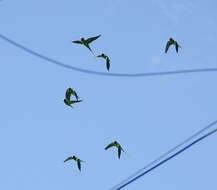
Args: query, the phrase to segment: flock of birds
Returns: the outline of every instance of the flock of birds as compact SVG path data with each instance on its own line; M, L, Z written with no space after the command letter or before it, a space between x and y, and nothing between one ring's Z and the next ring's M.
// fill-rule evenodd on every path
M82 101L82 99L80 99L76 92L76 91L71 88L69 88L66 90L65 97L63 100L66 105L71 107L72 108L73 108L72 104L77 103ZM117 147L118 151L118 157L119 159L121 155L121 151L123 151L124 153L124 151L120 144L116 141L112 142L105 147L105 150L109 149L109 148L114 146ZM73 155L69 157L64 160L64 162L68 161L69 160L75 160L77 163L78 168L81 172L81 162L85 162L74 155ZM75 98L73 101L71 98L73 95Z
M102 53L101 54L96 56L90 47L90 45L89 44L99 38L102 35L96 35L98 36L91 37L87 39L83 39L85 38L81 37L80 40L71 41L74 43L83 45L89 49L94 56L95 57L99 58L100 57L106 60L106 67L109 72L110 66L110 60L108 56L106 54ZM177 53L178 53L178 49L182 47L172 38L169 38L169 39L166 45L165 52L166 54L168 50L171 45L174 45Z
M92 37L85 40L82 36L80 39L81 40L71 41L74 43L83 45L88 48L95 57L100 57L105 59L106 61L106 65L108 72L110 68L110 61L109 57L105 54L103 53L99 55L95 56L94 52L92 50L89 45L92 42L99 38L102 35L97 35L99 36ZM65 97L63 100L64 103L72 108L73 108L72 104L82 102L82 99L80 99L76 92L76 91L71 88L69 88L66 90ZM105 151L106 150L112 147L116 147L118 150L118 157L120 160L121 153L122 151L125 152L121 146L117 141L113 141L105 147ZM166 45L165 52L166 53L171 45L174 45L177 53L178 53L179 48L181 48L181 47L173 38L169 38ZM72 155L65 159L64 162L66 162L70 160L73 160L77 162L78 169L81 171L81 162L85 162L74 155ZM75 98L74 100L70 98L73 96Z
M110 61L109 57L105 54L103 53L99 55L95 56L94 52L92 50L89 45L89 44L99 38L101 35L97 35L99 36L91 37L85 40L82 36L80 39L81 40L76 40L71 42L78 44L81 44L87 47L95 57L99 58L100 57L105 59L106 61L106 65L108 72L110 68Z

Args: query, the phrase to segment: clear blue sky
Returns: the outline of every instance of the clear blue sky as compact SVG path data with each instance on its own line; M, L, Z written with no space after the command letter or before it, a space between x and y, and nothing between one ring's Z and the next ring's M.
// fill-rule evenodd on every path
M217 76L215 72L136 78L121 78L89 75L72 71L51 64L25 52L0 39L1 72L0 76L1 92L1 115L0 138L1 149L0 166L0 189L32 190L45 189L57 190L62 189L108 189L133 173L178 143L217 118L217 89L216 84ZM72 40L102 34L100 38L91 45L96 54L103 52L110 56L111 62L111 72L127 73L164 71L172 70L217 67L217 10L217 2L213 0L202 1L182 0L123 1L119 0L102 1L98 0L60 1L43 0L33 1L12 1L2 0L0 4L0 12L1 34L6 36L36 51L73 66L93 70L107 72L103 60L94 58L85 47L70 43ZM214 189L217 172L216 134L201 143L126 188L130 190L153 189L181 190L186 189ZM62 101L67 87L73 87L84 101L76 105L74 110L65 106ZM127 152L118 160L116 150L105 151L104 147L113 140L118 140ZM163 53L168 37L176 39L183 48L178 55L172 47L167 54ZM62 163L64 159L73 154L86 161L79 172L75 162Z

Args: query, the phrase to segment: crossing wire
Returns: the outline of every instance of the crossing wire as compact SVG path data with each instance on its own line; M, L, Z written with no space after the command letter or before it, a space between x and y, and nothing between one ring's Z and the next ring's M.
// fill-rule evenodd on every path
M180 150L167 158L155 165L149 169L145 171L139 175L131 179L125 183L123 184L119 187L115 188L115 190L119 190L127 186L143 176L147 174L158 167L167 162L173 158L177 156L194 145L200 141L201 141L207 137L213 134L217 131L217 128L199 138L195 140L191 143Z
M161 155L156 159L148 164L144 167L140 169L126 179L109 189L111 190L115 190L115 189L128 181L138 175L145 170L150 167L154 164L158 162L162 159L164 158L179 148L185 144L189 142L198 136L202 133L209 129L216 124L217 124L217 120L215 121L214 121L203 128L197 132L174 147L172 148L168 151Z
M47 61L56 65L72 70L79 72L90 74L105 76L124 77L138 77L159 76L166 75L185 74L189 73L210 72L216 72L217 68L211 68L193 69L189 69L170 71L158 72L138 73L108 73L89 70L76 67L69 65L66 64L36 52L31 49L24 46L16 42L5 36L0 34L0 38L13 45L23 50L28 53ZM213 131L195 141L191 144L186 147L175 154L164 160L150 169L129 181L117 189L117 190L122 188L131 183L135 180L149 172L162 164L167 161L171 159L175 156L179 154L191 146L199 141L215 132L216 132L217 129ZM181 146L213 125L217 122L217 121L216 121L211 124L192 136L173 148L140 170L132 175L127 179L131 178L142 171L142 170L146 169L155 163ZM115 186L111 189L113 189L117 186ZM116 185L119 186L120 184Z
M13 45L21 49L30 54L54 64L67 69L88 74L105 76L122 77L140 77L159 76L166 75L185 74L190 73L209 72L216 72L217 70L217 68L211 68L193 69L189 69L170 71L157 72L137 73L110 73L94 71L80 68L69 65L51 58L47 56L45 56L32 50L32 49L26 47L16 42L5 36L0 34L0 38Z
M109 73L94 71L89 70L76 67L69 65L66 64L36 52L31 49L24 46L16 42L5 36L0 34L0 38L13 45L23 50L28 53L47 61L56 65L72 70L79 72L90 74L105 76L124 77L140 77L157 76L166 75L185 74L190 73L209 72L216 72L217 68L212 68L192 69L179 70L171 71L158 72L140 73ZM143 170L149 167L161 159L175 150L205 130L206 130L206 128L201 130L201 132L199 132L194 135L188 139L187 139L161 156L140 170L129 177L130 178L141 172ZM211 126L214 124L210 124ZM215 122L212 123L216 123L216 120ZM139 176L142 175L141 173ZM210 126L206 127L209 128L209 127ZM111 188L114 189L114 188L115 187Z

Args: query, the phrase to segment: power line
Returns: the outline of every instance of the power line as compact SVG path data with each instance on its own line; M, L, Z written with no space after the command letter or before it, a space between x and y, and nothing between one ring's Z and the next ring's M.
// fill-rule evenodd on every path
M89 74L92 74L105 76L126 77L138 77L159 76L163 75L184 74L191 73L206 72L216 72L217 68L210 68L196 69L169 71L160 72L138 73L109 73L94 71L83 69L69 65L66 64L48 57L34 51L12 40L5 36L0 34L0 38L1 38L7 42L31 54L49 62L68 69L72 70ZM154 166L150 169L144 172L135 178L134 176L146 169L166 156L172 152L198 135L212 126L217 123L217 121L215 121L209 125L193 135L178 145L168 151L135 173L122 182L112 188L113 189L115 188L126 181L128 181L128 182L121 186L122 187L117 188L117 190L121 189L144 175L148 173L152 170L171 159L201 140L217 131L217 129L216 129L209 133L196 140L192 143L158 164ZM134 177L133 179L130 178ZM130 181L127 180L131 179Z
M169 157L165 159L159 163L155 165L141 174L137 176L120 186L121 187L116 188L116 190L119 190L125 187L133 182L138 179L147 174L158 167L175 157L189 148L200 141L201 141L205 138L211 135L217 131L217 128L199 138L194 141L190 144L186 146L180 150Z
M210 128L216 124L217 124L217 120L209 124L197 132L174 147L170 149L170 150L163 154L153 161L148 164L144 167L140 169L134 173L126 179L121 182L118 184L112 187L110 190L115 190L115 189L128 181L138 175L145 170L154 164L158 162L162 159L167 156L171 153L179 148L193 139L202 133Z
M104 76L123 77L139 77L158 76L166 75L185 74L189 73L208 72L216 72L217 70L217 68L210 68L196 69L192 69L186 70L188 69L182 70L171 71L157 72L139 73L110 73L94 71L89 70L76 67L69 65L51 58L43 55L34 51L33 50L22 45L12 40L5 36L0 34L0 38L13 45L23 50L28 53L54 64L67 69L88 74L99 75Z

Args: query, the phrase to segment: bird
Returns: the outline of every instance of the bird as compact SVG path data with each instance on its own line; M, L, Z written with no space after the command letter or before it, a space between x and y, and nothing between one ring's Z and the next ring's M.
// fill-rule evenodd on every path
M177 42L178 41L176 41L172 38L170 37L166 45L165 52L166 54L168 50L171 45L175 45L176 52L178 53L178 48L182 48L181 47Z
M121 152L121 151L125 152L121 146L117 141L113 141L112 143L108 144L105 148L105 150L109 149L111 147L116 146L118 149L118 157L120 160Z
M70 104L79 103L77 102L82 102L82 100L72 100L64 99L64 103L72 108L74 107Z
M105 59L106 61L106 65L108 72L110 68L110 60L108 56L103 53L95 57L101 57Z
M85 162L82 160L81 160L77 157L73 155L69 157L64 160L64 162L69 161L67 160L72 160L72 159L76 161L77 163L78 168L81 172L81 162Z
M78 44L82 44L88 48L95 57L94 53L90 47L89 44L99 38L101 35L98 35L94 37L91 37L85 40L82 36L80 39L80 40L71 41L74 43Z
M78 95L77 95L76 91L69 87L68 89L67 87L66 94L65 95L66 99L70 99L71 95L74 95L77 100L79 99Z
M76 92L77 91L72 90L74 89L68 88L67 89L65 94L65 98L63 99L64 103L72 108L73 108L71 104L77 103L83 101L80 99L79 101L79 98ZM71 95L74 95L76 99L77 100L71 100Z

